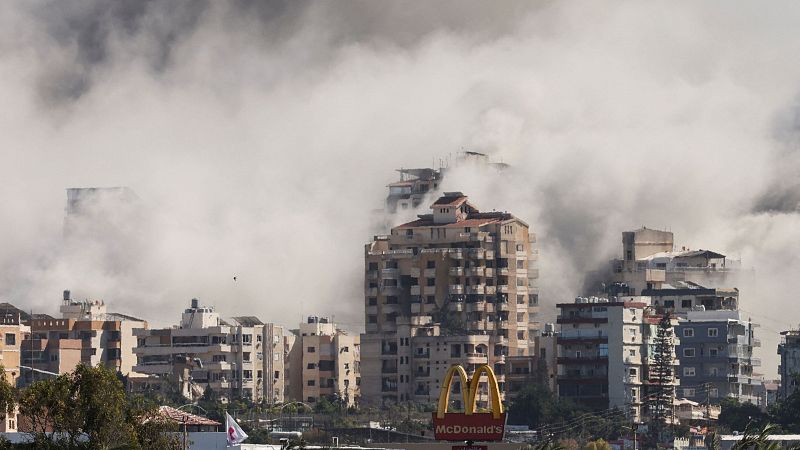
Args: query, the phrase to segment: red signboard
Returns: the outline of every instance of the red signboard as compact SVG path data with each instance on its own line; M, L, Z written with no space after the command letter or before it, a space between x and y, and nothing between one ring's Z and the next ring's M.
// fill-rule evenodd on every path
M463 413L445 413L443 418L437 417L437 413L432 413L433 418L434 436L436 440L455 441L500 441L503 439L506 416L503 412L496 419L492 413L477 413L468 415Z
M452 447L452 450L488 450L488 446L482 445L456 445Z

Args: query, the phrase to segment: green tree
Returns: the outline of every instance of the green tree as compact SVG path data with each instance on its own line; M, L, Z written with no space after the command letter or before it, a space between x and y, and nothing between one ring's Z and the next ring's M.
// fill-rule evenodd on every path
M611 450L610 444L601 438L596 440L588 442L583 448L583 450Z
M15 389L8 380L5 369L1 364L0 367L0 419L4 419L9 414L13 413L16 405L16 391Z
M732 398L726 398L721 401L721 411L717 422L719 426L730 432L735 431L742 431L751 425L758 427L764 427L769 421L769 417L757 406L750 403L744 403Z
M800 432L800 389L797 389L786 398L780 401L771 408L769 412L770 421L779 425L784 432L795 433ZM800 374L795 374L792 381L786 381L790 383L800 383Z

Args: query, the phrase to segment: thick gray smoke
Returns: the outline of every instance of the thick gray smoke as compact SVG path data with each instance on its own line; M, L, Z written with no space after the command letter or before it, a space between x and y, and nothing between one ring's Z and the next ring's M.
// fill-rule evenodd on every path
M619 252L621 231L643 225L671 228L681 245L718 249L756 269L755 283L742 287L742 306L763 323L763 356L773 358L777 330L796 324L791 287L800 258L798 110L800 36L795 32L800 13L798 4L664 3L506 2L502 3L438 2L47 2L0 3L0 99L0 201L4 214L0 226L0 297L23 308L54 312L61 289L71 288L76 297L104 298L113 308L163 324L173 323L193 295L227 315L250 314L291 325L307 314L335 314L337 320L355 329L362 321L363 244L382 230L376 213L397 167L422 166L461 148L483 151L515 167L502 177L470 167L455 170L444 188L465 191L481 209L509 210L530 223L540 237L543 308L577 295L584 272ZM115 232L97 231L78 240L63 240L65 187L130 186L138 195L142 214L114 222ZM774 377L774 359L763 370Z

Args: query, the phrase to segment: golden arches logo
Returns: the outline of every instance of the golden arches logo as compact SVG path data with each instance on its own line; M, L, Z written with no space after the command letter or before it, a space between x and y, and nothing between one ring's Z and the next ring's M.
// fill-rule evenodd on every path
M447 413L450 395L451 386L454 375L458 374L461 385L461 391L463 399L464 411L464 415L470 415L474 414L477 400L477 395L481 377L484 373L488 379L488 390L491 397L492 415L493 419L500 419L503 414L503 406L501 401L498 383L494 372L490 366L486 365L479 366L475 371L472 378L468 379L467 373L461 365L453 365L447 372L442 383L438 404L436 418L443 419Z

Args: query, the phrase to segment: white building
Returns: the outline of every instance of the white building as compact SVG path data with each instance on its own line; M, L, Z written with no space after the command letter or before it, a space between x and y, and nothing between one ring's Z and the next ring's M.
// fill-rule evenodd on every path
M228 321L221 319L213 307L200 307L197 299L193 299L191 307L183 311L180 326L164 329L136 330L138 345L134 351L139 361L133 370L139 373L158 377L134 380L134 390L145 390L150 386L157 386L159 379L174 377L179 383L190 386L188 393L193 397L202 394L205 389L211 389L224 400L239 397L249 398L255 401L265 400L270 403L282 402L284 398L284 373L283 328L269 323L264 323L252 316L235 317Z

